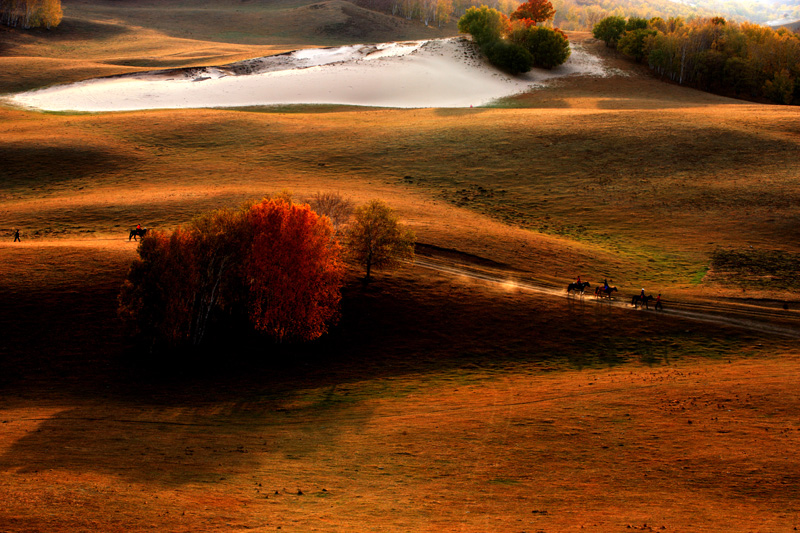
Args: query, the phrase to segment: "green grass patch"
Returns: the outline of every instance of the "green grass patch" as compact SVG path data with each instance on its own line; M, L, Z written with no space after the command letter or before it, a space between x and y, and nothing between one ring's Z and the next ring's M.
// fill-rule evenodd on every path
M330 113L353 112L361 112L365 111L365 106L360 106L337 104L287 104L283 105L246 106L238 107L221 107L216 109L231 111L258 113L293 114L313 114ZM380 109L371 107L367 109Z
M695 273L692 277L690 281L692 285L698 285L702 282L706 275L710 267L706 266Z
M507 478L495 478L491 480L489 480L489 483L505 485L516 485L520 483L520 481L518 480Z

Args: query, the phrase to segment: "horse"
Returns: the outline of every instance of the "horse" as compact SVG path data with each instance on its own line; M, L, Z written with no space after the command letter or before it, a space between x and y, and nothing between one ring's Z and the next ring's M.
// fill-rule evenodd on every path
M130 230L129 238L129 242L132 238L135 242L137 237L137 236L142 238L147 234L148 230L147 228L141 228L139 229L135 228Z
M634 295L632 298L631 303L635 308L639 305L644 305L649 311L649 302L655 299L655 297L651 295L647 295L643 297L640 295ZM656 305L660 307L660 302Z
M576 291L583 295L585 288L590 287L590 282L581 282L579 283L570 283L567 288L568 296L572 290Z
M610 287L606 288L602 286L598 286L595 291L595 296L600 298L605 297L611 299L611 293L617 291L617 287Z

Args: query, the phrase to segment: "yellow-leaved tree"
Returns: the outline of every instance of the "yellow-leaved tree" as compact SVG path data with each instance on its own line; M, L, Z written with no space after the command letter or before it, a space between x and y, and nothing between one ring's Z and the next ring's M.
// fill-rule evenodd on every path
M413 259L415 238L414 233L401 225L395 212L386 204L379 200L373 200L355 209L355 219L350 225L347 235L347 244L348 254L351 259L366 268L366 280L370 279L372 268L389 268L396 265L400 261Z
M0 0L0 22L8 26L26 28L43 27L49 29L53 28L59 25L63 17L63 14L60 0Z

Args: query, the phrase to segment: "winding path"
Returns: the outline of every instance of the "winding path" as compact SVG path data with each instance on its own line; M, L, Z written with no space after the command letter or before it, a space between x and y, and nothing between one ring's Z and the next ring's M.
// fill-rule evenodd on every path
M767 322L762 319L776 319L790 320L799 318L785 313L773 312L768 309L748 311L739 310L717 305L669 300L665 302L665 308L657 313L704 323L733 326L756 332L792 338L800 338L800 326L794 327ZM608 305L621 309L640 312L657 312L633 308L624 298L619 300L567 296L565 290L536 284L526 280L515 279L509 275L504 276L499 273L480 271L453 264L447 264L428 257L424 258L416 257L413 262L415 266L453 275L517 288L559 298L579 298L583 301L601 305Z

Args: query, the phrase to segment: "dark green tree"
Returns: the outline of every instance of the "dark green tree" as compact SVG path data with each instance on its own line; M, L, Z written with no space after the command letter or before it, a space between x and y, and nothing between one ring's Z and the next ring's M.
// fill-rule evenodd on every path
M530 71L534 63L534 58L526 48L515 43L502 40L498 40L488 46L485 51L488 59L493 65L514 75Z
M509 24L508 17L501 12L484 5L480 7L471 7L466 12L458 21L458 28L461 33L469 33L473 39L482 49L488 45L497 41L507 32Z
M596 24L593 29L593 36L605 42L607 47L616 47L619 40L625 31L627 23L623 17L617 16L611 16L603 19Z
M643 29L637 29L625 32L618 42L617 49L626 55L632 58L638 62L641 62L647 58L647 41L648 37L658 34L655 30Z
M625 30L628 31L632 31L640 29L646 29L648 26L648 22L646 19L637 17L629 17L626 23Z
M521 27L517 25L510 34L511 41L521 46L529 52L533 61L533 66L550 69L564 63L571 53L568 39L559 31L544 27L536 26Z

